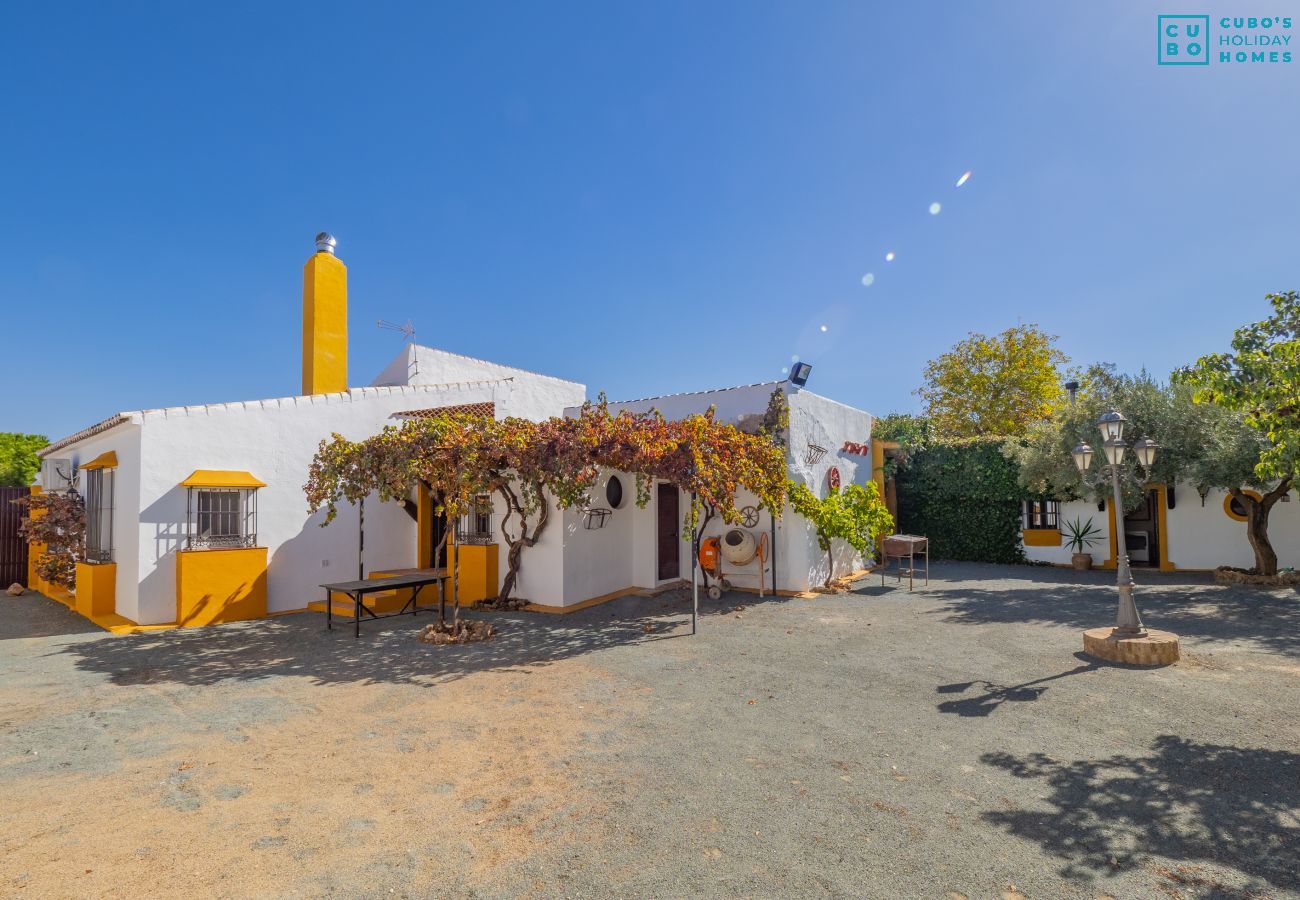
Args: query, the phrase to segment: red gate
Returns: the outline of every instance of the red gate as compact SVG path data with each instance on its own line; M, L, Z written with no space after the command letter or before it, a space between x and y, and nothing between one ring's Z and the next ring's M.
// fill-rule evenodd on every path
M30 489L23 487L0 487L0 590L16 582L27 586L27 574L28 548L26 542L19 534L23 511L22 506L11 501L30 495Z

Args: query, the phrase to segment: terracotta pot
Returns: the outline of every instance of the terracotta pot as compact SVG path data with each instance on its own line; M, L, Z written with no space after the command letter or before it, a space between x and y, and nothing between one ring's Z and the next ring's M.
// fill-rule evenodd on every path
M1072 565L1075 570L1086 571L1092 568L1093 561L1091 553L1072 553Z

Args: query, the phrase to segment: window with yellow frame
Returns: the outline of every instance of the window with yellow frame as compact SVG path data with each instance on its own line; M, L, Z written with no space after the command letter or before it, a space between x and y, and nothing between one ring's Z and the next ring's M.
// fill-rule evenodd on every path
M1225 514L1237 522L1248 522L1248 511L1245 505L1236 497L1229 493L1225 496L1223 506ZM1242 493L1257 501L1261 500L1261 496L1257 491L1243 488Z

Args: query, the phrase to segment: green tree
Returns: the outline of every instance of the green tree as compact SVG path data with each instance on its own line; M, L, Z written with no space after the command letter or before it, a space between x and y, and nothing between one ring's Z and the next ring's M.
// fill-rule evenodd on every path
M1136 375L1118 374L1110 365L1095 365L1080 374L1081 387L1076 401L1057 410L1051 419L1033 426L1022 439L1008 443L1006 451L1019 465L1019 481L1029 494L1064 499L1110 499L1109 481L1094 487L1085 486L1074 464L1070 451L1081 441L1094 446L1093 475L1101 475L1104 462L1096 421L1107 409L1119 409L1128 421L1124 438L1129 442L1145 436L1153 439L1160 445L1151 471L1142 472L1132 451L1124 457L1123 500L1127 511L1139 506L1148 483L1192 484L1204 495L1211 487L1237 491L1244 485L1259 485L1254 466L1264 445L1260 435L1248 426L1241 415L1222 406L1194 403L1194 389L1182 383L1163 384L1144 371Z
M892 413L875 421L871 434L872 438L899 444L901 448L909 450L922 448L927 445L935 438L932 422L924 416L902 413Z
M1300 294L1290 291L1266 296L1274 311L1268 319L1235 330L1229 353L1216 353L1201 357L1195 365L1178 370L1174 378L1193 389L1195 402L1236 411L1259 438L1259 451L1253 462L1250 479L1242 478L1240 483L1223 485L1247 511L1247 534L1256 558L1255 573L1275 576L1279 562L1268 536L1268 517L1274 505L1287 493L1300 474ZM1259 500L1242 490L1242 484L1258 486L1263 492Z
M829 588L834 576L833 540L844 540L865 557L873 555L877 538L893 529L893 519L881 497L874 480L863 485L851 484L842 489L831 489L827 497L819 500L805 483L791 481L787 487L787 494L794 510L812 523L816 531L819 546L828 556L828 571L825 585Z
M1054 345L1057 339L1033 324L1016 326L994 336L975 333L926 365L923 385L915 392L926 402L926 412L936 433L945 438L971 437L990 435L1021 435L1034 423L1048 418L1062 397L1060 370L1069 360Z
M0 486L27 486L32 482L40 467L40 461L36 453L50 442L44 435L0 432Z

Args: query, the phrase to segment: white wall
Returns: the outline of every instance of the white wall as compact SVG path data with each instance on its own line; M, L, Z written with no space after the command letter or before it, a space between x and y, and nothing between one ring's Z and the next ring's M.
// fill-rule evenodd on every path
M139 530L139 602L134 619L142 624L175 622L176 551L185 545L187 491L178 484L197 469L246 470L268 485L258 491L258 544L269 548L268 612L303 609L309 601L324 599L320 583L356 579L358 572L358 509L343 503L336 520L324 529L325 511L309 515L303 489L311 460L320 441L336 432L352 440L364 438L395 422L391 413L416 407L492 400L491 386L453 390L419 388L363 389L342 393L256 402L150 411L143 413L141 499ZM417 525L398 503L367 502L365 571L416 565Z
M1195 487L1185 484L1176 487L1174 508L1166 511L1166 545L1169 558L1178 569L1207 570L1224 565L1248 568L1254 566L1254 556L1246 536L1246 524L1233 519L1224 512L1225 491L1214 489L1208 493L1203 506ZM1071 549L1065 545L1065 524L1078 518L1086 523L1090 518L1101 531L1100 541L1090 549L1095 565L1109 557L1109 512L1099 512L1095 501L1062 502L1060 521L1063 538L1062 547L1025 547L1025 555L1028 560L1064 565L1071 562ZM1275 504L1270 516L1269 536L1282 566L1300 567L1300 505L1293 493L1291 502Z
M505 381L513 395L514 415L535 419L561 415L563 407L580 405L585 399L585 386L578 383L433 348L409 344L371 384L375 386L417 384L428 385L487 380Z
M870 440L875 419L868 413L805 390L790 393L790 478L804 482L820 498L829 493L829 471L833 467L839 470L842 485L863 484L873 480ZM784 562L778 559L781 588L804 591L823 584L827 577L828 562L826 553L818 546L815 529L805 524L803 528L782 529ZM841 541L834 541L832 549L835 559L835 575L840 576L866 567L866 561L850 546ZM818 462L810 464L807 460L810 443L828 451ZM850 443L864 446L865 453L850 452L845 446ZM792 522L804 522L791 511L784 516Z
M1059 523L1062 536L1062 545L1058 547L1036 547L1028 546L1024 548L1026 559L1038 562L1045 562L1057 565L1070 565L1073 551L1066 545L1066 523L1077 520L1086 525L1090 519L1093 525L1100 530L1096 542L1086 551L1091 553L1094 565L1098 565L1110 556L1109 511L1098 511L1096 502L1080 501L1062 502L1060 509Z
M560 414L565 406L583 398L583 386L526 373L508 380L357 389L344 393L146 411L128 414L132 421L61 450L57 455L83 463L109 448L118 452L114 529L115 559L118 565L117 612L144 625L175 621L175 552L184 544L187 492L178 484L197 469L244 470L268 484L258 492L258 543L269 550L268 611L296 610L324 596L318 585L357 577L358 517L355 507L341 505L337 519L323 530L324 511L308 516L303 489L309 464L321 440L336 432L354 441L401 422L390 417L398 411L489 401L495 402L498 417L517 416L538 419ZM397 503L382 504L374 497L366 505L365 570L414 566L417 561L417 524ZM543 568L525 588L556 597L564 591L558 572L548 576ZM556 514L538 550L550 542L562 549L563 530Z
M1177 488L1175 509L1167 511L1167 520L1169 556L1179 568L1196 569L1210 569L1223 565L1250 568L1254 566L1254 556L1247 539L1247 523L1231 519L1224 510L1224 502L1227 492L1215 489L1208 493L1203 507L1195 489L1189 485ZM1278 556L1280 567L1300 567L1300 503L1292 490L1290 502L1274 504L1270 514L1269 538Z
M871 481L870 452L858 456L843 449L846 442L869 444L873 419L869 414L806 391L792 391L787 383L775 382L733 388L610 403L611 412L659 410L666 418L677 419L715 407L717 420L734 425L747 424L763 414L775 389L786 390L790 406L790 477L803 480L820 496L827 495L827 473L832 465L839 468L843 485ZM585 531L580 513L568 514L562 560L547 563L562 568L565 606L628 587L654 587L657 583L657 490L653 490L646 509L635 508L633 476L625 475L625 508L615 512L605 529ZM827 560L807 522L788 509L777 524L776 555L778 588L802 592L825 581ZM848 546L835 542L836 574L845 574L864 565L860 556ZM759 587L757 561L726 577L741 587ZM681 549L679 577L690 578L690 544L684 539ZM828 448L825 457L814 465L805 462L808 442ZM717 516L704 531L704 537L720 535L730 528ZM593 494L593 505L604 506L604 485L610 473L603 473ZM770 533L771 524L767 512L760 512L760 521L751 531L757 535ZM757 505L754 497L742 489L738 495L738 506ZM690 498L680 497L680 515L685 516ZM565 414L576 415L578 410L571 407ZM771 589L770 569L765 587Z

